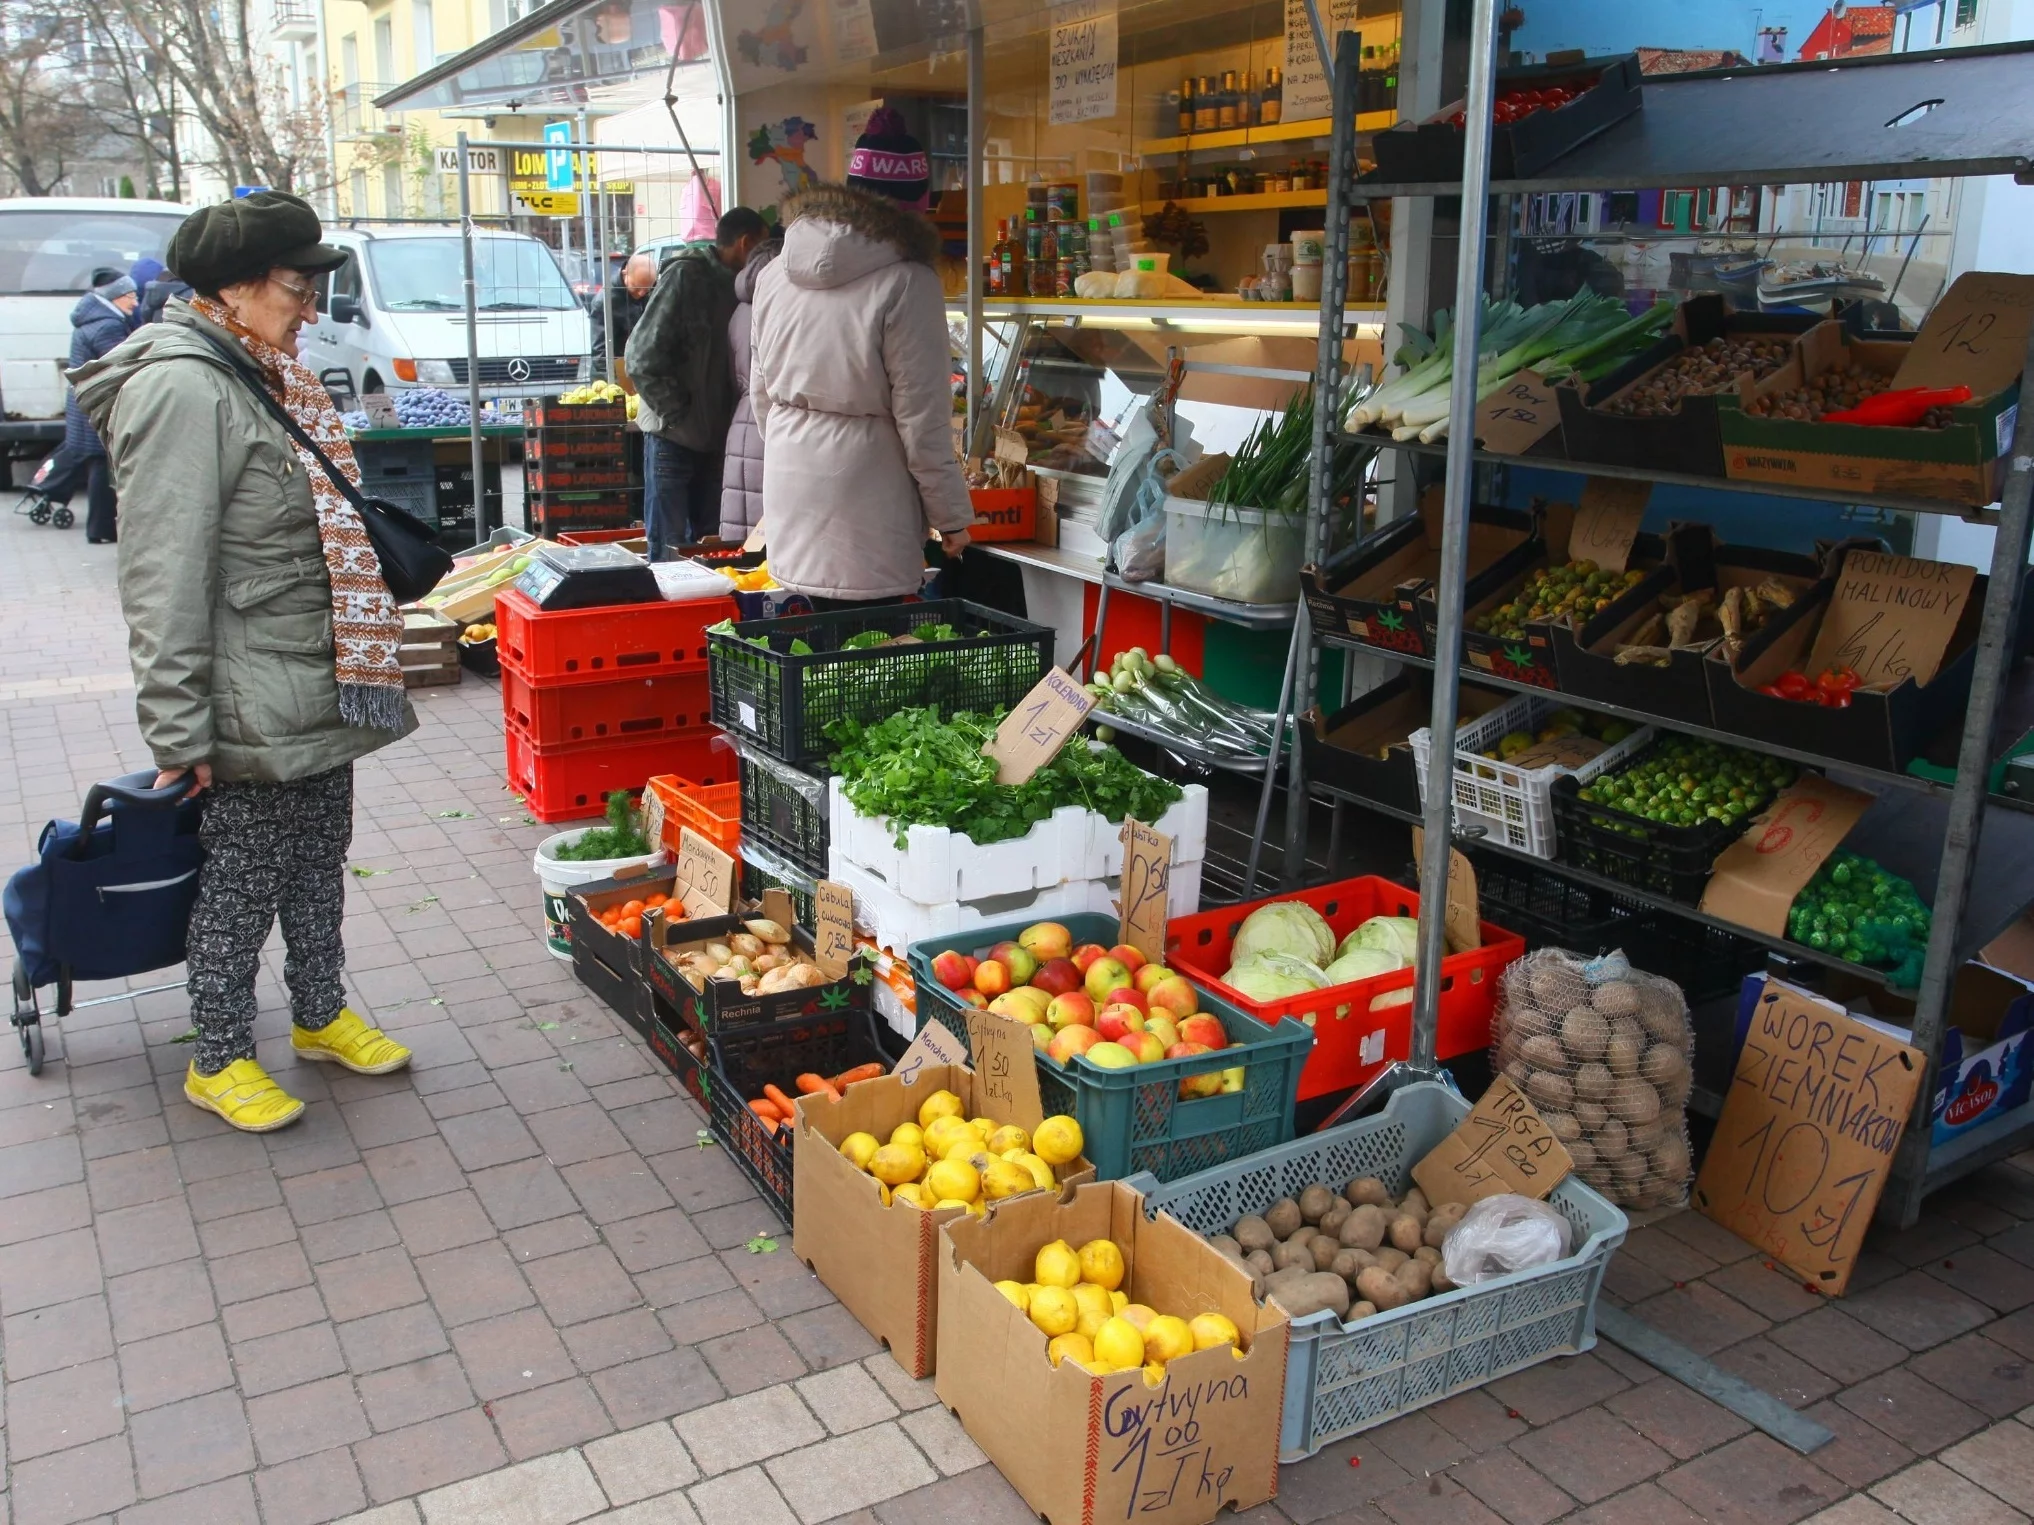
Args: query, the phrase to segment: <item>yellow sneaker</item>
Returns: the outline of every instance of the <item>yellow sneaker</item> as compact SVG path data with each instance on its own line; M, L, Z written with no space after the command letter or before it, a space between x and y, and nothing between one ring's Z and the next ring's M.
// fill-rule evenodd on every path
M358 1074L382 1075L409 1065L412 1057L411 1051L371 1026L349 1008L343 1008L339 1015L323 1028L312 1032L292 1025L292 1047L297 1058L317 1062L335 1062Z
M304 1110L304 1102L285 1093L256 1061L245 1059L234 1061L212 1077L201 1075L193 1064L188 1070L183 1090L189 1102L218 1115L238 1130L259 1133L277 1130L296 1120Z

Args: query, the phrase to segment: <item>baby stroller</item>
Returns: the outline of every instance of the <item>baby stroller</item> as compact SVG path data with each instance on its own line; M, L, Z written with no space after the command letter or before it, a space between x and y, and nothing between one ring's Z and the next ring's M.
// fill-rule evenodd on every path
M74 981L119 979L174 965L185 959L187 930L204 856L198 833L203 799L188 795L193 773L162 789L151 788L156 774L150 770L95 784L87 792L79 822L51 821L38 842L37 861L13 874L0 900L16 950L12 1015L31 1076L41 1073L44 1053L36 988L55 984L57 1016L70 1013Z
M62 451L52 451L42 460L14 511L24 514L36 525L50 524L59 529L69 529L75 525L75 515L67 502L53 503L46 490Z

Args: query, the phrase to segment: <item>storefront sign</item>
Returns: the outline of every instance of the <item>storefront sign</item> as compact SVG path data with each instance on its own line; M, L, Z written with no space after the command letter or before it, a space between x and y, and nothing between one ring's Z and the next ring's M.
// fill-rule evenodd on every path
M1049 62L1049 121L1055 125L1115 116L1117 109L1117 83L1118 36L1115 0L1069 0L1052 8Z
M548 175L550 152L536 149L517 149L509 151L508 188L515 211L539 216L570 217L578 215L580 198L576 191L550 189Z
M1331 105L1331 84L1315 46L1306 0L1285 0L1285 68L1281 119L1288 122L1330 115ZM1357 0L1330 0L1323 8L1322 22L1331 52L1340 31L1359 29Z
M492 148L468 148L466 152L467 168L470 175L498 175L502 173L502 151ZM460 171L457 147L437 147L435 151L436 168L440 174L455 175Z
M566 147L550 148L545 153L546 190L557 192L573 191L576 187L574 156ZM542 131L545 143L570 144L573 137L572 123L568 121L546 123Z

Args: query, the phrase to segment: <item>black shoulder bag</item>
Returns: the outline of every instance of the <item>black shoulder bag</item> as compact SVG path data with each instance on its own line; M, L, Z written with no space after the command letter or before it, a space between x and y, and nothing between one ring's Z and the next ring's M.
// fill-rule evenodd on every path
M258 379L209 335L200 335L217 350L293 440L310 451L334 486L348 499L358 513L381 566L383 581L397 604L411 603L430 593L453 568L453 557L436 542L434 529L396 504L364 495L304 431Z

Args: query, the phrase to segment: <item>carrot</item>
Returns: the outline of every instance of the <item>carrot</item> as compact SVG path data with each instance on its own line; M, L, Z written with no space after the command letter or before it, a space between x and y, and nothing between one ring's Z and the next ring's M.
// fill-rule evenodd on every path
M789 1096L773 1084L765 1084L764 1095L778 1107L786 1121L791 1120L796 1116L795 1105Z
M834 1083L817 1073L807 1072L796 1077L795 1085L801 1094L815 1094L824 1095L836 1101L840 1099L840 1094Z
M885 1068L881 1063L869 1062L846 1071L834 1077L833 1085L842 1091L849 1085L865 1080L879 1077L885 1073Z
M781 1120L775 1102L766 1098L760 1098L749 1103L750 1109L761 1120L773 1124Z

